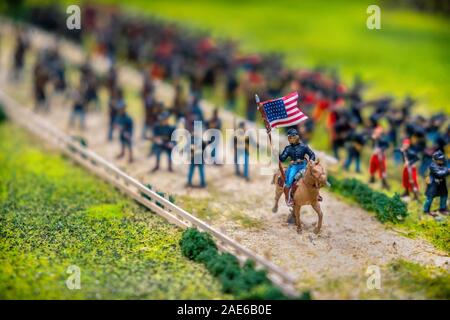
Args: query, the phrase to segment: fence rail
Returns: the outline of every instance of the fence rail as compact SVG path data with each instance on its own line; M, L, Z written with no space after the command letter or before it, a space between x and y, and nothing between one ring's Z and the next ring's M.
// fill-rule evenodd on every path
M265 269L270 280L282 290L287 296L297 296L298 292L295 288L296 278L272 262L252 251L233 239L204 222L168 200L124 172L91 150L82 145L77 141L60 131L43 118L29 109L21 106L4 92L0 89L0 100L3 104L5 111L10 118L30 131L56 147L64 154L95 174L155 213L163 217L180 228L195 227L210 234L215 240L220 250L234 254L242 263L249 259L255 262L256 267Z

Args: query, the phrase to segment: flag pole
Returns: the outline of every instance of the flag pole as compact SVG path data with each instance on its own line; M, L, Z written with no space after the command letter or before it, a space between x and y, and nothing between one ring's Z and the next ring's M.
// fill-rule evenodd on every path
M269 139L271 150L272 154L273 153L273 149L271 133L271 127L266 115L264 108L260 107L262 106L259 96L255 93L255 100L257 105L257 109L259 110L264 121L264 122L267 132ZM278 165L282 179L285 181L285 176L284 169L281 162L278 157Z

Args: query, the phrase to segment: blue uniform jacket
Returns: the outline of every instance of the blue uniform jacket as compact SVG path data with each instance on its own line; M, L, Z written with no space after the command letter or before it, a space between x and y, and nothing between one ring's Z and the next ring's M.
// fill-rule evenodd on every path
M305 155L307 154L309 156L310 160L315 160L315 155L313 151L306 145L302 143L297 143L299 144L291 144L285 147L283 151L279 156L279 160L283 162L284 161L289 158L293 161L295 162L299 162L305 160Z
M427 185L426 192L426 197L434 197L447 196L448 192L446 184L446 177L450 174L448 169L445 164L441 166L434 162L430 166L429 171L430 169L430 184Z

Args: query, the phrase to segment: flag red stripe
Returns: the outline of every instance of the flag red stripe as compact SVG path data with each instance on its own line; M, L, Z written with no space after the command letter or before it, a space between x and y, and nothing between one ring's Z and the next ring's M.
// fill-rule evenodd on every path
M298 110L300 109L296 106L298 105L293 105L295 106L292 106L288 108L286 108L286 112L288 112L294 109L298 109Z
M307 116L301 112L298 116L293 119L288 120L275 123L271 124L272 129L273 128L277 126L293 123L294 122Z
M297 92L294 92L288 95L283 97L282 99L285 101L296 96L298 97L298 96Z

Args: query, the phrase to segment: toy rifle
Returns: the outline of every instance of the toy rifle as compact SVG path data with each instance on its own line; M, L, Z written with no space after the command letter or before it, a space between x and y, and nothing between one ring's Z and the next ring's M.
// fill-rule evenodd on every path
M260 112L264 121L264 122L267 132L269 139L270 145L273 152L272 140L271 135L271 127L265 113L264 108L261 107L262 105L259 97L256 93L255 95L255 99L257 106L257 108ZM284 169L280 160L278 158L278 165L280 172L281 176L284 182L286 180L285 177Z

